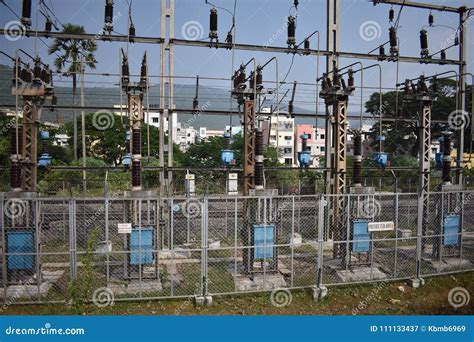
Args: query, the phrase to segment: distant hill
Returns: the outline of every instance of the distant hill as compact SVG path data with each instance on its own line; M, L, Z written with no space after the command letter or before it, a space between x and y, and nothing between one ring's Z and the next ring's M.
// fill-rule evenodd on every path
M117 85L110 87L100 86L99 82L97 86L91 87L90 83L86 83L85 92L85 104L99 106L112 106L120 104L120 93ZM229 90L221 88L204 86L200 85L199 90L199 95L200 107L207 103L209 109L227 111L229 110ZM11 94L12 75L13 73L12 67L0 64L0 107L4 105L15 105L15 99ZM191 109L195 93L195 86L186 84L174 84L174 98L176 108ZM73 102L72 89L72 79L65 77L58 80L55 77L55 93L58 98L58 105L68 106L72 106ZM222 129L231 122L228 115L204 115L204 114L194 119L192 125L196 128L201 126L210 129ZM46 107L43 111L41 120L55 122L59 114L67 121L72 119L72 110L61 110L61 113L49 111ZM152 86L149 91L148 97L150 105L151 112L159 105L159 86ZM297 124L315 124L315 118L296 118ZM186 122L192 115L180 114L177 119L182 122ZM301 108L295 107L295 112L308 113L313 112ZM233 115L233 125L239 125L239 120L237 115ZM235 111L237 107L235 100L232 100L232 107ZM276 105L276 103L272 103L267 100L266 107L271 104ZM79 88L76 103L79 104ZM126 98L122 97L123 104L126 102ZM319 119L320 125L323 125L323 120ZM353 124L357 125L356 119Z

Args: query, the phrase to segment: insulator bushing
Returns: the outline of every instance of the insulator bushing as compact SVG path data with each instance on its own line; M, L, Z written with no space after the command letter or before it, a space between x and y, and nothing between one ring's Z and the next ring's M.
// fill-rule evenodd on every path
M17 130L15 125L10 128L10 154L13 155L17 155L17 143L16 134ZM22 154L22 135L23 131L21 125L18 125L18 154Z
M428 44L427 31L423 29L420 32L420 46L422 50L424 50L428 49Z
M261 70L258 70L257 72L256 81L257 87L260 87L260 89L263 85L263 75Z
M193 110L198 111L199 109L199 102L197 98L194 98L193 101Z
M104 22L110 24L112 24L113 18L113 0L106 0L105 9Z
M344 79L344 78L341 77L340 80L342 88L345 89L347 88L346 83Z
M263 156L263 132L261 129L257 129L255 133L255 154L256 156L259 155Z
M386 56L385 49L385 48L382 44L379 48L379 54L381 57L385 57Z
M258 187L263 187L264 181L264 176L263 178L264 171L264 167L263 163L258 162L256 163L255 164L255 186Z
M32 7L31 0L23 0L22 9L22 16L21 20L22 24L28 27L31 25L31 11Z
M16 162L15 162L11 164L10 171L10 184L12 189L17 189L21 188L21 169L18 163Z
M136 33L136 30L134 25L132 23L129 28L129 36L131 37L135 37Z
M141 130L137 128L134 128L132 132L132 154L135 155L141 155Z
M41 79L41 73L42 69L41 68L41 64L39 62L35 62L35 64L33 70L33 74L35 79Z
M287 37L288 35L287 43L290 47L291 46L295 45L296 42L295 37L296 26L295 17L291 16L288 17L287 26Z
M238 86L238 84L239 78L237 70L235 73L234 71L233 80L233 87L235 90Z
M51 32L52 28L52 22L48 19L50 18L47 18L45 24L45 31L47 32Z
M440 54L440 59L442 60L446 60L446 54L445 50L442 50Z
M442 175L442 179L444 183L450 182L451 166L451 136L449 135L444 135L443 140L443 156Z
M132 186L135 187L140 187L141 185L141 161L139 160L132 160L131 174L132 182Z
M293 101L290 101L288 105L288 111L291 116L294 112L294 108Z
M332 82L334 86L339 87L340 87L340 76L337 71L336 68L333 74L333 77Z
M362 184L361 172L362 156L362 134L358 133L354 135L354 153L353 174L353 181L354 185L358 184Z
M141 79L140 77L141 83L142 83L146 85L147 83L147 69L146 58L144 57L142 62L141 69Z
M256 129L255 132L255 184L256 188L262 188L264 183L264 160L263 153L264 149L263 142L263 129Z
M32 79L31 71L28 67L21 69L21 73L20 77L23 81L27 83L31 83Z
M309 39L306 38L304 41L304 49L306 50L310 50L310 43Z
M355 134L354 137L354 155L362 155L362 138L361 134Z
M429 26L433 26L434 22L434 17L432 13L430 12L428 19Z
M393 50L393 48L397 48L397 31L395 27L390 27L389 30L389 36L390 46Z
M389 13L389 21L392 22L393 22L394 18L394 16L395 12L393 8L390 8Z
M354 86L354 78L352 69L350 69L348 73L348 86L349 88L353 88Z
M217 10L216 8L212 8L210 11L209 30L210 30L209 34L209 38L214 39L215 39L219 36L217 35L218 27L218 17Z

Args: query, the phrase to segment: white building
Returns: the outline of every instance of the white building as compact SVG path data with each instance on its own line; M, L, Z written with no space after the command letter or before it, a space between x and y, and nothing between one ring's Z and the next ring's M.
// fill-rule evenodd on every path
M190 147L190 145L195 143L196 141L197 134L196 130L192 127L182 127L181 123L179 121L177 124L176 130L176 134L173 139L174 143L178 145L180 149L180 150L185 151Z
M280 112L280 116L272 115L270 119L270 123L269 146L278 147L279 153L280 155L279 162L286 165L296 165L294 150L295 142L294 138L295 136L295 129L294 118L287 117L286 113Z

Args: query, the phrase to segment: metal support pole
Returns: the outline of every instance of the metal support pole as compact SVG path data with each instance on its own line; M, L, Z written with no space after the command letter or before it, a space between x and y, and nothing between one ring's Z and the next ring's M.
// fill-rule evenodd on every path
M86 169L87 165L86 160L86 141L85 134L86 136L85 123L85 113L84 109L82 109L81 114L81 119L82 141L82 153L83 175L83 190L85 193L86 189ZM81 71L80 98L81 107L84 107L84 65L83 61L84 57L81 53L80 65Z
M467 14L467 8L463 7L460 13L459 36L460 37L459 44L459 55L460 59L459 72L459 98L461 113L465 114L466 98L466 76L467 68L466 64L467 54L467 30L466 26ZM459 136L457 154L457 168L456 175L458 185L463 185L463 171L464 163L463 159L464 155L464 146L465 130L468 127L462 127L459 131Z

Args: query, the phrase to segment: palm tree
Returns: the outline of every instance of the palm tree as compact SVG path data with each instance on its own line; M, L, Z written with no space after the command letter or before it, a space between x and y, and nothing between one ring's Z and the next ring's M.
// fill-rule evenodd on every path
M58 72L62 72L64 70L67 76L72 75L73 83L73 107L75 103L77 83L77 74L82 72L85 70L81 70L81 56L83 59L83 65L88 67L94 70L96 62L93 52L97 50L97 46L95 40L85 39L56 38L53 43L49 48L48 54L57 54L58 56L55 60L54 64ZM63 27L62 33L80 35L86 33L83 26L69 23L65 23ZM73 148L74 160L77 160L77 122L75 110L73 108Z

